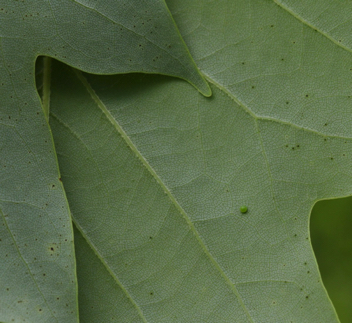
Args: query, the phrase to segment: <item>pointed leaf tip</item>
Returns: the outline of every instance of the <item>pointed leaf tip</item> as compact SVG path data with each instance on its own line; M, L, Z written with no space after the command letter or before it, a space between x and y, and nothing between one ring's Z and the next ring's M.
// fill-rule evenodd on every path
M212 91L208 83L205 79L205 78L200 75L201 81L200 79L199 85L195 85L193 84L198 91L204 96L207 97L211 97L212 95Z

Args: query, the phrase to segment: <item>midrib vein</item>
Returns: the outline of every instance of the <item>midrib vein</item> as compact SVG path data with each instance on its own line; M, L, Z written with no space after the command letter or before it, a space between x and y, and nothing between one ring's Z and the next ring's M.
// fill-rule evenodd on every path
M338 46L342 48L347 51L352 53L352 49L342 44L335 39L327 33L315 26L313 24L306 20L301 16L294 12L292 9L285 5L281 2L277 0L273 0L273 2L281 8L286 11L302 23L311 28L315 30L328 39Z
M254 322L235 285L230 279L210 252L203 241L193 223L185 211L162 180L137 148L129 137L117 121L103 103L79 70L73 70L77 77L85 87L92 98L124 140L137 157L147 169L167 195L178 210L182 215L205 253L211 262L221 275L234 293L240 305L244 311L250 322L254 323Z

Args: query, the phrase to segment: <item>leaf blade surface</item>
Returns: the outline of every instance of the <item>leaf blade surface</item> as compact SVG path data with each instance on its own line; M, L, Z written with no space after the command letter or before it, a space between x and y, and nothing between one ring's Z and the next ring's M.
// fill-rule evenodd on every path
M35 90L35 60L41 55L53 57L90 72L105 74L139 72L173 75L187 80L206 95L211 95L208 86L189 53L166 6L164 1L145 2L87 1L28 1L16 2L0 1L0 70L1 88L0 130L3 140L1 147L2 184L0 192L4 241L0 249L5 258L3 266L4 274L1 278L1 300L0 320L26 319L37 322L51 321L78 322L77 288L73 237L70 214L60 178L51 132L46 120L49 108L50 79L44 80L43 107ZM20 282L13 278L15 272L24 279Z

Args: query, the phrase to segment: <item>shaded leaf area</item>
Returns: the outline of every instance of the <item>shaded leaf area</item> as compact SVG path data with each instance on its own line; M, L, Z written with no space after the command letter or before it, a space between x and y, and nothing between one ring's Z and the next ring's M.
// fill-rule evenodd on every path
M352 219L352 197L348 198L322 201L317 203L312 210L311 223L310 223L312 242L319 266L323 281L332 300L342 323L348 323L352 315L352 310L350 305L352 301L352 243L351 239Z
M35 78L36 88L41 101L43 101L44 81L44 69L45 71L44 62L44 56L39 56L36 61L35 70Z
M85 239L75 226L75 241L77 261L77 272L79 280L79 292L80 318L82 322L142 322L144 321L140 314L113 276L108 271L102 262L87 243Z

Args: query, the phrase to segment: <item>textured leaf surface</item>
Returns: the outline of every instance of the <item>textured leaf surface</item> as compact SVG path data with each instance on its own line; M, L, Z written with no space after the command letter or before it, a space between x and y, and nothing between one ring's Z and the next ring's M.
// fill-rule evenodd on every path
M59 76L53 88L51 122L66 190L74 219L83 235L106 269L106 279L115 279L119 295L123 290L135 307L134 312L139 312L143 320L149 322L227 322L232 320L242 322L271 322L274 316L278 321L317 322L335 322L336 318L320 281L308 238L308 217L302 217L301 212L309 213L312 199L305 183L294 184L294 193L273 187L272 173L268 171L269 158L264 156L281 152L287 163L286 176L294 176L311 152L310 144L330 149L347 144L332 139L328 142L315 133L248 114L228 96L214 87L212 100L194 96L194 92L183 83L156 77L139 77L89 78L95 94L80 73L67 72ZM82 289L93 289L90 281L96 274L92 271L79 276ZM286 203L296 198L294 194L304 200L291 211ZM79 99L67 105L65 95L72 96L70 91L74 91ZM94 313L90 301L79 304L81 308ZM115 307L111 317L123 321L119 308ZM239 206L243 204L250 206L247 215L240 214ZM331 169L331 159L326 156L322 160L326 169ZM96 284L94 295L100 295L105 289ZM287 148L287 132L295 141ZM300 148L292 158L292 146ZM240 142L230 138L243 138ZM147 93L144 84L149 84Z
M18 2L0 1L0 32L2 40L3 59L17 66L29 65L39 55L47 55L89 72L103 74L110 74L136 72L158 73L180 77L195 85L202 92L206 95L210 95L209 88L194 63L183 41L163 0L147 1L82 0L78 1L66 0L56 1L26 1ZM18 51L20 45L22 50Z
M95 162L96 168L89 174L104 174L109 166L115 171L100 178L90 191L94 194L98 184L124 185L126 197L111 202L118 218L104 214L86 219L90 208L86 202L72 206L73 215L87 239L107 262L106 266L138 306L146 321L225 321L272 322L273 318L281 322L336 322L337 318L321 283L309 241L308 220L311 207L319 199L350 194L350 161L351 150L349 109L352 59L349 53L275 3L258 1L238 4L225 2L201 2L193 3L179 1L168 3L196 62L212 84L213 98L197 97L180 82L154 77L124 77L104 78L88 77L89 84L80 76L88 100L90 95L100 120L104 119L112 133L125 141L115 156L128 156L130 168L134 155L149 171L140 180L152 177L159 186L144 188L144 196L163 190L193 233L193 240L188 242L187 251L182 251L183 243L178 248L185 258L194 241L200 245L199 255L206 258L201 268L211 268L214 279L219 276L224 284L217 283L213 295L217 302L182 311L182 319L167 309L164 317L159 306L175 309L180 300L172 298L181 286L162 285L168 280L159 281L160 277L170 277L167 266L161 263L157 266L152 256L145 250L157 241L153 230L147 223L155 217L155 206L139 207L143 195L125 173L137 173L123 170L120 175L111 164L113 154L106 157L107 165ZM84 156L69 138L60 141L61 133L75 133L88 152L98 145L78 133L77 124L72 117L73 107L64 109L62 100L57 106L52 122L58 146L64 156ZM68 158L60 158L70 201L78 201L84 194ZM101 239L112 221L124 221L127 237L121 241L121 233L109 239ZM198 275L187 284L185 295L192 295L196 285L202 286L204 273L198 267ZM169 257L173 249L162 241L157 245L163 248L159 261ZM135 212L128 223L135 229L128 229L125 218L132 207ZM248 205L250 211L244 216L238 211L242 204ZM96 139L105 151L112 142ZM217 317L220 304L233 304L221 310L223 317ZM118 246L115 254L111 254L110 244ZM169 291L159 297L158 289ZM174 259L172 269L181 263ZM80 132L87 135L90 126ZM106 217L106 225L97 225ZM143 258L143 272L138 268ZM142 247L144 257L138 255ZM131 259L132 267L125 259ZM111 225L121 228L121 224ZM145 273L151 271L147 279Z
M41 76L34 73L35 60L40 55L47 55L89 72L110 74L137 72L166 74L182 78L193 84L205 95L210 95L209 87L200 74L178 32L164 1L73 1L69 0L55 1L3 1L0 4L0 132L1 139L0 150L1 183L0 190L1 233L0 238L1 273L0 278L0 321L55 322L77 322L78 318L75 266L72 226L68 206L61 182L51 134L46 118L49 110L49 90L50 71L43 71L43 85L47 85L46 90L41 87L39 94L43 100L43 110L35 86L35 77L39 80Z
M348 3L335 1L324 16L325 1L319 1L319 14L305 8L305 1L200 1L169 0L168 5L196 63L211 85L213 96L206 99L185 82L164 76L141 75L91 76L55 62L53 69L50 122L63 181L76 229L75 239L81 322L261 322L339 322L322 284L309 240L309 214L314 203L320 199L350 195L352 170L351 109L352 57L349 48L348 35L329 23L334 20L348 30L349 20L342 15L348 8ZM121 61L108 71L104 36L93 33L92 38L78 37L79 50L56 47L39 53L55 57L88 72L102 73L133 72L128 63L119 71ZM9 233L6 249L17 247L20 253L11 252L11 265L23 254L16 240L17 232L10 226L4 202L4 227ZM69 30L74 30L70 17L79 2L61 2L68 5L55 9ZM4 320L11 319L17 298L6 298ZM111 2L89 1L85 6L95 10L108 15L100 6ZM51 138L47 129L40 132L40 122L30 130L42 139L43 133ZM42 190L35 185L24 191L35 196ZM46 162L47 173L57 174L57 166ZM22 222L12 225L28 232L31 224ZM60 199L53 195L53 201L65 202L62 190L51 190L61 195ZM249 206L246 215L239 212L242 205ZM15 182L11 181L8 191L13 195ZM46 150L41 153L53 159L54 154ZM92 39L103 40L91 48ZM90 60L93 52L102 60ZM23 132L25 138L32 138L32 132ZM163 72L161 62L159 74L178 75ZM18 313L18 320L26 315L24 311ZM78 53L87 57L78 62ZM32 302L38 289L33 288ZM97 19L91 27L100 26ZM75 313L66 319L75 320ZM24 168L23 177L30 172Z

